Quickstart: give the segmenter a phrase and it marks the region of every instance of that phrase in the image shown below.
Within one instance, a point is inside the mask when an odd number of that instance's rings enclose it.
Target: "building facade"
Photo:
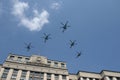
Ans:
[[[99,73],[89,72],[82,71],[78,71],[78,73],[76,74],[70,74],[68,71],[67,66],[66,68],[66,63],[62,61],[51,60],[43,56],[34,55],[30,56],[25,56],[13,54],[9,54],[9,55],[3,64],[0,65],[0,80],[120,80],[120,72],[110,71],[104,70]]]

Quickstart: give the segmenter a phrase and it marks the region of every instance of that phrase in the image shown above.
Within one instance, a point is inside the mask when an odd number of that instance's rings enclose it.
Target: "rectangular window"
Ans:
[[[25,80],[27,72],[26,70],[22,70],[22,72],[20,80]]]
[[[30,77],[29,80],[43,80],[44,76],[44,73],[40,72],[35,72],[31,71],[30,73]]]
[[[65,64],[63,63],[61,63],[61,67],[64,68],[65,66]]]
[[[66,80],[66,75],[62,75],[62,80]]]
[[[22,57],[18,57],[17,61],[21,62],[22,61]]]
[[[46,62],[49,64],[47,65],[51,65],[51,61]]]
[[[59,79],[59,75],[57,74],[55,74],[55,80],[58,80]]]
[[[29,80],[33,80],[31,76],[29,79]]]
[[[12,60],[14,59],[14,56],[10,56],[9,59]]]
[[[51,80],[51,74],[49,73],[47,73],[47,80]]]
[[[8,73],[10,69],[11,68],[5,68],[4,71],[4,73]]]
[[[21,77],[20,80],[26,80],[26,79],[25,75],[24,77]]]
[[[16,74],[17,76],[18,70],[19,69],[14,69],[13,74]]]
[[[3,73],[2,76],[2,78],[7,78],[7,73]]]
[[[12,80],[16,80],[17,74],[12,74],[11,78]]]
[[[25,60],[27,63],[30,59],[29,58],[25,58]]]
[[[55,67],[58,67],[58,63],[56,61],[54,64]]]
[[[27,71],[26,70],[22,70],[22,75],[26,75],[27,73]]]
[[[10,69],[9,68],[5,68],[3,73],[1,77],[3,79],[1,80],[6,80],[8,73]]]

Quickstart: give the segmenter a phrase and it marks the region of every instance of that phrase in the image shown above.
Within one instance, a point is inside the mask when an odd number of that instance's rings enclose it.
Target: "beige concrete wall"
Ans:
[[[87,72],[79,72],[78,76],[87,77],[92,78],[96,78],[101,79],[102,78],[100,74]]]
[[[103,77],[105,75],[108,76],[120,77],[120,72],[116,72],[108,71],[103,71],[102,74]]]
[[[5,62],[3,65],[5,67],[15,68],[23,70],[34,71],[44,72],[49,73],[59,74],[68,75],[68,70],[66,69],[53,68],[47,67],[34,66],[22,64],[16,63]]]
[[[69,74],[69,79],[76,80],[78,79],[77,75],[73,74]]]
[[[33,55],[29,57],[19,55],[11,54],[7,57],[6,61],[16,62],[21,63],[25,63],[29,62],[35,64],[33,63],[40,63],[48,65],[47,64],[48,59],[46,57],[37,55]],[[54,62],[57,62],[58,63],[58,67],[57,68],[67,69],[66,68],[66,63],[64,62],[52,60],[48,60],[52,62],[50,66],[52,67],[56,67],[54,66]],[[11,57],[9,56],[14,56],[14,59],[12,60],[8,59]],[[65,65],[65,67],[61,67],[61,63],[64,63]],[[22,57],[21,61],[18,61],[18,57]],[[29,58],[30,60],[26,62],[25,59],[25,58]],[[39,62],[39,61],[40,61],[41,62]]]

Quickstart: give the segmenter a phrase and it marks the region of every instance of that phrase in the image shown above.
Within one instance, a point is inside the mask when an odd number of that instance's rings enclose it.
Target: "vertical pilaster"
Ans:
[[[80,79],[80,80],[84,80],[82,76]]]
[[[113,77],[112,80],[117,80],[117,78],[115,77]]]
[[[96,80],[94,77],[93,80]]]
[[[88,77],[86,80],[90,80]]]
[[[0,78],[1,78],[4,71],[4,68],[1,68],[0,73]]]
[[[59,75],[59,80],[62,80],[62,75]]]
[[[51,80],[55,80],[55,75],[53,74],[51,74]]]
[[[105,80],[109,80],[111,79],[107,76],[106,75]]]
[[[22,72],[22,70],[19,70],[17,75],[16,80],[20,80]]]
[[[13,74],[13,69],[10,69],[8,73],[8,75],[6,79],[7,80],[11,80],[12,72]]]
[[[44,79],[42,80],[47,80],[47,73],[44,73]]]
[[[26,78],[26,80],[29,80],[30,72],[31,71],[27,71]]]
[[[66,76],[66,80],[69,80],[69,78],[70,77]]]

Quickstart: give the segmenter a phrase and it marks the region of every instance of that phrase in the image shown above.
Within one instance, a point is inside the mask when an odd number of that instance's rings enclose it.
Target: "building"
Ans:
[[[5,61],[1,66],[0,64],[0,80],[120,80],[120,72],[110,71],[104,70],[99,73],[89,72],[82,71],[78,71],[78,73],[74,74],[70,74],[68,71],[67,66],[66,68],[66,63],[62,61],[51,60],[43,56],[34,55],[30,56],[25,56],[13,54],[9,54],[9,55]]]

